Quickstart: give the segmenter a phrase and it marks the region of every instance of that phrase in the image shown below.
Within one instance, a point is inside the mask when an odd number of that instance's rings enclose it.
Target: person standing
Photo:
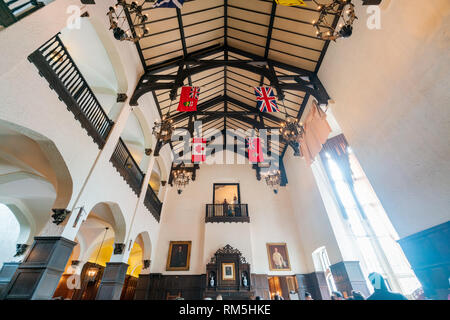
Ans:
[[[331,296],[331,300],[344,300],[342,293],[339,291],[333,291]]]
[[[385,280],[381,274],[374,272],[372,272],[368,277],[371,283],[374,288],[374,293],[367,298],[367,300],[408,300],[405,296],[399,293],[395,293],[390,291]]]
[[[240,213],[240,209],[238,201],[237,196],[234,196],[233,201],[233,208],[234,214],[235,216],[239,216],[241,215]]]

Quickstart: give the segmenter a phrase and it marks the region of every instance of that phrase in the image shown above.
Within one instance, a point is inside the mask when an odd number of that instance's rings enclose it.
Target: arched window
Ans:
[[[4,204],[0,203],[0,261],[0,269],[4,262],[9,262],[14,255],[16,251],[16,246],[17,242],[20,232],[20,225],[13,212]]]

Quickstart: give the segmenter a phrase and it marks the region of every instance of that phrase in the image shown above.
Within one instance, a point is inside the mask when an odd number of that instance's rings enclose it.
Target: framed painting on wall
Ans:
[[[234,280],[236,279],[235,274],[235,263],[222,263],[222,280]]]
[[[166,271],[188,271],[189,269],[190,261],[191,241],[171,241],[169,246],[168,259],[167,257]]]
[[[269,263],[269,271],[290,271],[291,269],[288,252],[286,243],[266,243]]]

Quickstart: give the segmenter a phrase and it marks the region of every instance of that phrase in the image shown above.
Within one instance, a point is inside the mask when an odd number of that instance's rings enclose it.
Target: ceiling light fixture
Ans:
[[[183,189],[184,188],[188,185],[192,177],[192,172],[187,171],[183,162],[179,167],[179,168],[174,169],[172,173],[173,175],[173,183],[176,185],[178,194],[181,194]]]
[[[304,128],[301,122],[299,122],[299,119],[289,117],[285,120],[281,122],[280,132],[283,140],[284,140],[289,143],[290,142],[298,142],[300,137],[304,134]]]
[[[273,191],[276,195],[278,192],[278,190],[280,186],[281,180],[281,175],[280,170],[272,170],[274,171],[269,171],[266,173],[262,174],[262,175],[264,178],[266,183]]]
[[[169,142],[176,127],[173,124],[173,119],[169,119],[169,115],[164,115],[161,120],[161,121],[158,122],[154,122],[153,133],[157,139],[163,143],[164,144]]]
[[[121,41],[128,41],[137,42],[145,35],[149,33],[149,29],[145,27],[145,23],[149,18],[148,14],[143,14],[143,4],[149,1],[145,0],[140,4],[136,1],[130,2],[132,3],[127,3],[126,0],[119,0],[115,6],[109,8],[107,15],[109,17],[110,25],[110,30],[113,30],[113,34],[115,39]],[[133,24],[135,29],[134,33],[129,27],[127,30],[124,30],[124,26],[126,22],[127,18],[125,10],[129,13],[130,16],[134,14],[134,21],[132,21],[132,26]]]
[[[316,29],[316,33],[317,37],[323,40],[332,40],[334,41],[339,38],[347,38],[351,36],[353,31],[353,24],[355,19],[357,19],[355,12],[355,7],[351,0],[333,0],[333,2],[329,4],[321,4],[314,0],[313,1],[318,5],[317,9],[320,14],[319,19],[311,22]],[[338,16],[340,21],[336,27],[327,21],[328,16],[336,17]]]

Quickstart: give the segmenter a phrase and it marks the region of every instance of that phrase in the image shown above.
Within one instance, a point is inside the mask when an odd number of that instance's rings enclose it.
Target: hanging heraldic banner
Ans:
[[[181,9],[183,5],[184,1],[185,0],[158,0],[153,4],[153,8],[177,8]]]
[[[285,6],[307,6],[303,0],[275,0],[276,3]]]
[[[276,99],[273,88],[271,87],[254,87],[255,94],[256,96],[257,106],[261,112],[279,112],[279,109],[277,105]]]
[[[262,149],[261,145],[261,141],[259,137],[250,137],[245,139],[248,141],[248,158],[251,163],[257,163],[262,162],[264,161]]]
[[[206,160],[206,139],[202,138],[193,138],[192,142],[192,146],[191,157],[192,163],[196,163],[203,162]]]
[[[177,110],[181,112],[187,112],[196,111],[197,109],[197,105],[199,97],[200,88],[199,87],[195,87],[185,86],[186,87],[182,87],[179,104]]]

